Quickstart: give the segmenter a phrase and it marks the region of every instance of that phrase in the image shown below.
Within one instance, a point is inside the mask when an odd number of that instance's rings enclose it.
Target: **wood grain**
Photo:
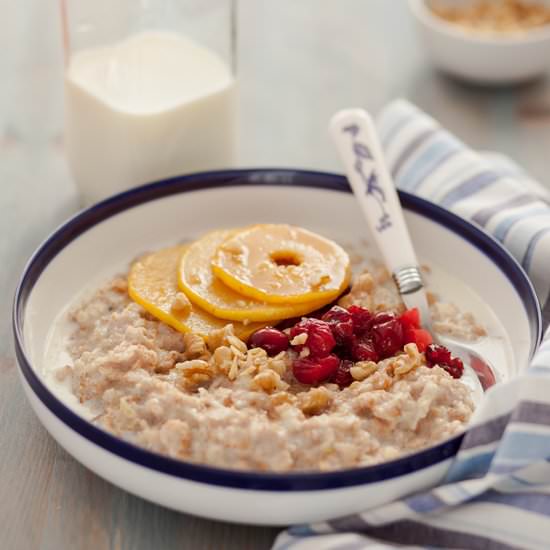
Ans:
[[[260,550],[269,548],[278,530],[232,525],[199,519],[158,507],[112,486],[78,464],[49,437],[25,400],[16,370],[11,337],[10,311],[14,288],[27,258],[47,233],[77,208],[77,196],[63,157],[61,104],[62,86],[56,12],[39,0],[22,0],[10,18],[0,19],[0,40],[6,40],[0,60],[0,69],[5,78],[0,89],[0,305],[3,314],[0,319],[0,548],[10,550],[135,550],[164,549]],[[402,95],[417,103],[473,147],[496,150],[512,156],[547,185],[547,158],[550,147],[550,83],[543,80],[513,89],[482,89],[454,82],[434,71],[418,44],[404,3],[384,0],[303,0],[299,1],[241,0],[239,77],[241,93],[241,165],[249,166],[266,165],[341,170],[325,127],[331,114],[341,107],[361,106],[375,112],[391,99]]]

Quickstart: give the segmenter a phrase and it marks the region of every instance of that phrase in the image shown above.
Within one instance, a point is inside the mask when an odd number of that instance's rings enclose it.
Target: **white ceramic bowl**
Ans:
[[[296,223],[347,243],[365,236],[366,224],[344,177],[332,174],[285,170],[245,170],[198,174],[164,181],[123,193],[85,210],[58,229],[38,249],[26,267],[16,293],[13,318],[16,350],[23,384],[30,403],[47,430],[74,457],[96,473],[128,491],[171,508],[211,518],[248,523],[276,525],[327,519],[372,507],[437,483],[444,475],[461,441],[461,435],[401,459],[373,466],[327,473],[300,473],[282,474],[225,470],[170,459],[129,444],[91,424],[56,393],[44,375],[44,354],[53,323],[83,288],[93,286],[113,275],[141,251],[154,249],[217,228],[264,222]],[[415,246],[422,259],[439,263],[477,292],[496,315],[516,357],[505,376],[512,378],[529,359],[540,339],[540,310],[532,287],[518,264],[498,243],[467,222],[417,197],[400,193]]]
[[[547,71],[550,65],[550,25],[520,33],[481,34],[473,32],[445,21],[433,13],[429,7],[429,0],[409,0],[409,6],[414,18],[418,32],[428,54],[436,66],[442,70],[459,78],[481,84],[513,84],[532,79],[541,75]],[[453,6],[461,2],[471,3],[471,0],[453,0]],[[550,0],[541,1],[550,5]]]

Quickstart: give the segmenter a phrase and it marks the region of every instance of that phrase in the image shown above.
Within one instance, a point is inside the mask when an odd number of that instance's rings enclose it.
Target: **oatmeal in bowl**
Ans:
[[[437,484],[444,476],[466,430],[475,419],[478,397],[468,390],[468,370],[439,348],[429,349],[431,335],[423,331],[415,312],[405,310],[387,273],[376,262],[376,254],[363,230],[364,220],[344,177],[318,172],[255,169],[191,175],[132,190],[79,213],[52,234],[34,254],[22,276],[14,304],[14,336],[21,378],[28,400],[50,434],[79,462],[114,484],[151,501],[187,513],[227,521],[272,525],[320,521],[370,508]],[[540,312],[528,278],[503,248],[470,224],[423,200],[401,193],[406,221],[425,271],[435,329],[460,339],[472,339],[503,381],[518,375],[536,347],[540,332]],[[298,229],[296,244],[273,250],[272,243],[289,235],[289,227]],[[267,239],[257,228],[268,224],[279,228]],[[246,261],[239,260],[242,245],[256,252]],[[279,271],[291,275],[278,279]]]
[[[135,260],[128,273],[116,277],[69,311],[72,328],[67,346],[71,360],[56,372],[57,379],[68,384],[80,403],[90,410],[99,426],[130,442],[177,459],[224,468],[281,472],[306,470],[324,471],[365,466],[386,461],[434,444],[464,431],[475,407],[468,386],[462,382],[463,363],[444,348],[432,343],[432,335],[421,327],[418,310],[405,310],[391,278],[382,270],[363,270],[352,277],[349,255],[334,242],[302,228],[281,224],[262,224],[251,227],[211,232],[190,244],[161,249]],[[466,338],[483,337],[485,332],[472,315],[432,297],[432,308],[439,328]]]

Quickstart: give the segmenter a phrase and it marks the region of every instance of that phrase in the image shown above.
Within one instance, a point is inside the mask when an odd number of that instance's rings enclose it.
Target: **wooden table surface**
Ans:
[[[55,11],[39,0],[23,0],[10,18],[0,21],[0,68],[7,77],[0,88],[0,302],[3,312],[0,321],[0,547],[9,550],[48,549],[264,549],[269,548],[278,529],[228,525],[173,512],[133,496],[100,479],[75,461],[50,438],[27,404],[20,385],[14,359],[10,315],[13,291],[26,259],[50,230],[77,209],[77,196],[64,162],[62,143],[62,114],[61,60]],[[475,148],[497,150],[511,155],[535,176],[545,181],[550,138],[550,86],[544,79],[515,89],[493,90],[465,86],[434,72],[417,44],[404,1],[370,0],[309,0],[293,1],[241,0],[239,77],[241,84],[241,164],[335,169],[339,168],[326,131],[327,119],[337,108],[360,105],[376,112],[390,98],[405,96],[432,114]]]

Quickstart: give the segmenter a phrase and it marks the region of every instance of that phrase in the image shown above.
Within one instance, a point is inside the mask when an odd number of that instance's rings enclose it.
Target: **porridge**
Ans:
[[[361,272],[350,282],[349,259],[335,243],[299,233],[286,226],[268,226],[258,243],[258,235],[209,234],[203,246],[172,247],[137,260],[126,274],[113,279],[71,310],[72,331],[68,346],[71,363],[57,370],[57,380],[68,383],[77,399],[93,413],[97,425],[142,447],[179,459],[226,468],[275,471],[339,469],[379,463],[435,443],[463,431],[474,409],[469,388],[461,380],[463,364],[443,347],[432,344],[431,334],[421,328],[417,310],[406,311],[388,274],[379,268]],[[473,317],[431,295],[431,308],[439,330],[469,340],[485,334]],[[208,266],[218,251],[216,267],[228,270],[221,276],[234,278],[226,285]],[[252,259],[241,258],[244,244],[260,248]],[[265,261],[276,245],[285,244],[267,267]],[[214,311],[224,311],[232,320],[216,318]],[[196,306],[198,300],[209,307],[210,312]],[[260,292],[267,302],[249,296]],[[293,277],[278,277],[290,271]]]

